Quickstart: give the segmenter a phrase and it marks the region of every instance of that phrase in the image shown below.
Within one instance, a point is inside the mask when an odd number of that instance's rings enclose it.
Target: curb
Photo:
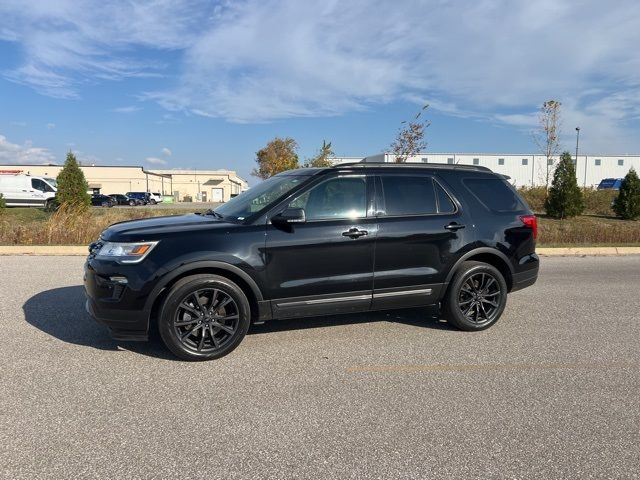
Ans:
[[[9,246],[0,246],[0,256],[21,255],[40,255],[63,256],[86,256],[88,253],[88,247],[83,245],[79,246],[73,245],[35,245],[31,246],[15,245]],[[611,256],[640,255],[640,247],[580,247],[558,248],[543,248],[536,248],[536,253],[542,256]]]

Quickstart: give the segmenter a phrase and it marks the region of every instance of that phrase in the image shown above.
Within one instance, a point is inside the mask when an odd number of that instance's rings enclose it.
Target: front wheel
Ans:
[[[219,358],[229,353],[238,346],[248,331],[251,316],[249,302],[243,291],[233,282],[222,276],[205,274],[188,277],[177,282],[170,291],[161,310],[159,320],[159,332],[166,346],[177,356],[186,360],[207,360]]]
[[[507,286],[503,275],[493,266],[482,262],[468,261],[463,263],[455,275],[448,289],[445,299],[445,315],[449,323],[462,330],[469,331],[476,331],[485,329],[496,323],[502,314],[506,305],[507,295]]]

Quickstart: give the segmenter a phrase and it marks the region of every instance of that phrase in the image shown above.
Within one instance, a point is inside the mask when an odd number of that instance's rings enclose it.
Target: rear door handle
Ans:
[[[345,232],[342,233],[343,236],[349,237],[354,239],[359,238],[359,237],[368,235],[368,231],[364,230],[360,230],[354,227]]]
[[[456,223],[457,222],[453,222],[443,227],[446,229],[450,231],[456,231],[460,229],[464,229],[465,227],[465,225]]]

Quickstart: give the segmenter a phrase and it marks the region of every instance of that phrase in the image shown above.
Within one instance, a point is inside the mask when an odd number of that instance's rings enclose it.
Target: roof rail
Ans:
[[[437,163],[415,163],[411,162],[407,163],[375,162],[350,162],[346,163],[342,163],[334,165],[329,168],[356,167],[364,168],[371,167],[400,168],[430,168],[454,170],[467,170],[493,172],[488,167],[476,165],[451,164]]]

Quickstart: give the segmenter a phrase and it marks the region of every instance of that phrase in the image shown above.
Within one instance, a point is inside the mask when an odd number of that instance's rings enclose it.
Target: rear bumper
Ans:
[[[537,281],[539,269],[539,258],[535,253],[522,258],[520,266],[522,267],[526,266],[526,269],[512,274],[512,285],[511,292],[516,291],[531,286]]]

